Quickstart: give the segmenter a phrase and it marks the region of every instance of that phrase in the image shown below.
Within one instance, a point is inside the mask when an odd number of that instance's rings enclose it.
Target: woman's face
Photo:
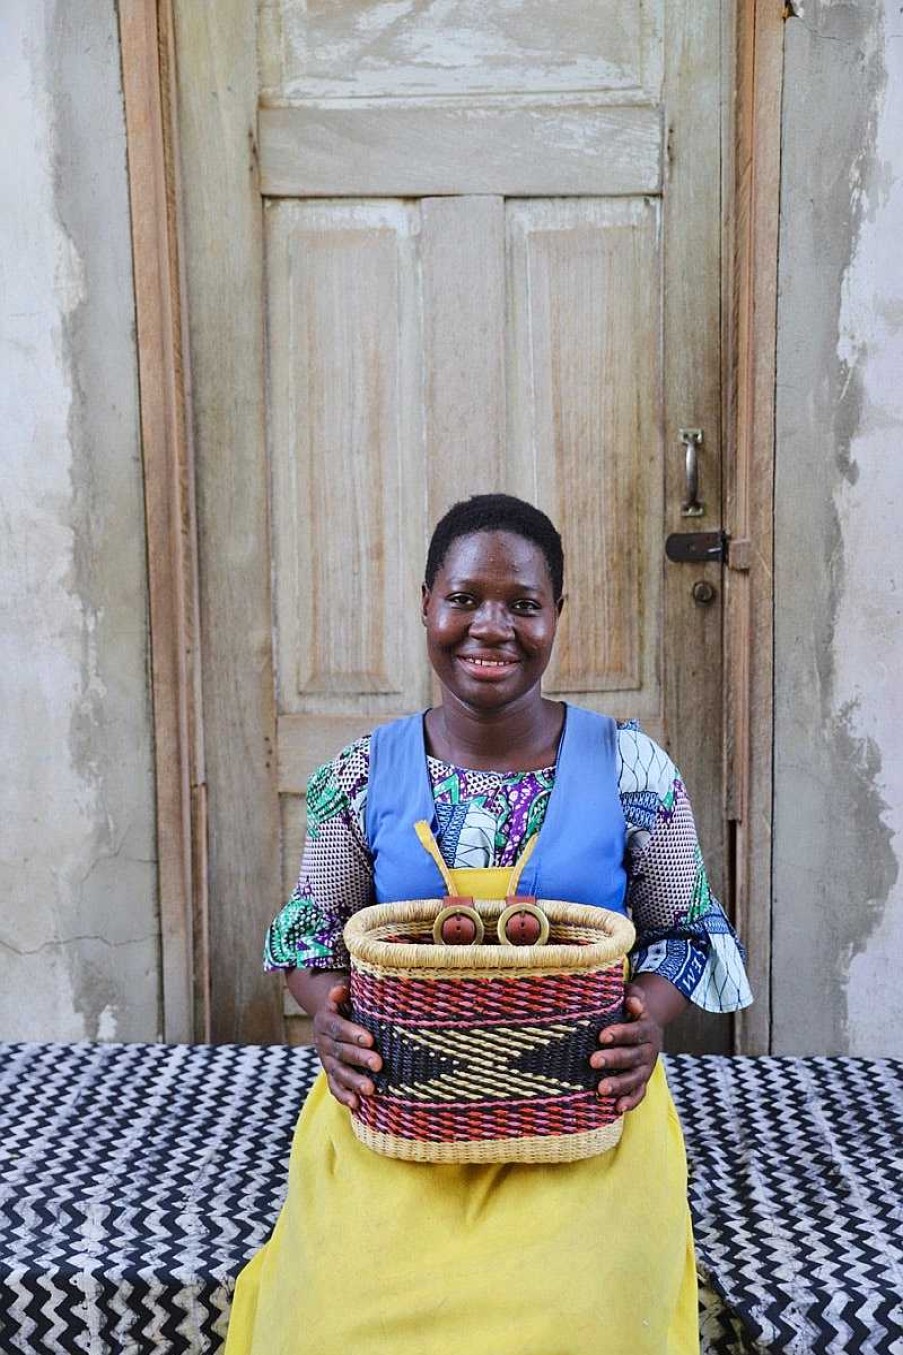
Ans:
[[[430,589],[423,585],[422,612],[430,661],[445,691],[470,707],[487,710],[501,709],[537,690],[551,654],[562,603],[555,599],[545,555],[538,546],[510,531],[480,531],[453,541]]]

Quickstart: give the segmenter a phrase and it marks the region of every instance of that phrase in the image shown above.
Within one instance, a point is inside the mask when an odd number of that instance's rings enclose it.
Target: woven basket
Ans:
[[[351,1120],[356,1137],[380,1154],[412,1161],[454,1163],[573,1161],[602,1152],[618,1143],[622,1126],[612,1098],[600,1098],[595,1090],[601,1075],[588,1065],[602,1029],[622,1017],[625,957],[634,940],[634,928],[623,915],[599,908],[554,901],[540,902],[552,926],[546,946],[517,947],[508,945],[446,946],[432,943],[432,925],[443,903],[435,899],[376,905],[353,914],[343,932],[351,957],[351,1019],[371,1032],[383,1061],[374,1096],[360,1098]],[[474,901],[491,937],[505,901]]]

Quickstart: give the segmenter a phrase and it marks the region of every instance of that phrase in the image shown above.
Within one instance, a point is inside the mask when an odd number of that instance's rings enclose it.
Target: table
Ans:
[[[685,1130],[690,1168],[690,1193],[701,1282],[703,1348],[720,1355],[784,1352],[788,1355],[903,1355],[903,1061],[840,1058],[732,1058],[681,1056],[667,1060],[669,1079]]]
[[[266,1238],[281,1202],[293,1125],[317,1069],[312,1051],[276,1047],[81,1045],[0,1045],[0,1351],[37,1355],[213,1355],[222,1347],[235,1275]],[[700,1272],[703,1351],[710,1355],[749,1355],[753,1352],[903,1354],[903,1063],[889,1061],[671,1056],[666,1065],[687,1138]]]

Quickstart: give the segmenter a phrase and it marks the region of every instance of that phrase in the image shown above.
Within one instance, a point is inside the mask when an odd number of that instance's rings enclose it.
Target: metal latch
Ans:
[[[665,552],[668,559],[674,562],[704,563],[708,562],[727,563],[729,538],[723,530],[714,531],[686,533],[674,533],[668,536],[665,543]]]
[[[744,572],[750,569],[750,541],[743,539],[731,539],[725,531],[719,529],[705,532],[687,533],[673,533],[666,538],[665,552],[668,559],[677,563],[717,563],[729,565],[733,570]]]

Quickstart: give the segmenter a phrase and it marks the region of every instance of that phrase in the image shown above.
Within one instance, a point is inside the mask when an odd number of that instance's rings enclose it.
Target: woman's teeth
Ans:
[[[469,657],[466,661],[480,667],[490,667],[497,668],[510,666],[514,661],[504,660],[491,660]]]

